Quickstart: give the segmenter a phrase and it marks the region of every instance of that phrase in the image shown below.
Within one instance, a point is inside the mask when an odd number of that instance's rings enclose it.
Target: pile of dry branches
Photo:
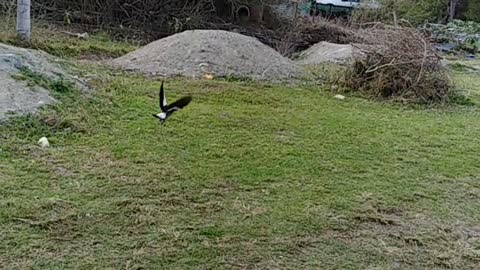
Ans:
[[[406,102],[423,103],[438,103],[447,102],[453,91],[452,83],[446,71],[441,65],[440,58],[429,41],[414,29],[407,27],[395,27],[378,24],[373,27],[357,31],[357,35],[364,45],[356,45],[360,51],[354,55],[355,61],[353,66],[346,71],[343,82],[348,88],[360,91],[369,96],[399,100]]]
[[[355,41],[356,37],[351,29],[344,23],[340,21],[323,18],[317,18],[314,22],[309,18],[298,18],[295,23],[289,22],[285,22],[282,27],[278,27],[275,32],[276,36],[280,38],[271,45],[273,47],[282,54],[289,57],[296,53],[304,50],[319,42],[324,41],[341,44],[347,44]]]

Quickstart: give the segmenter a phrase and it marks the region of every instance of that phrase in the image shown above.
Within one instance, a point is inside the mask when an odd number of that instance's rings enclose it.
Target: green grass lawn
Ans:
[[[459,73],[454,78],[472,93],[473,106],[453,106],[437,108],[409,107],[351,97],[343,101],[334,99],[332,93],[313,86],[300,87],[217,80],[210,81],[168,80],[166,84],[167,98],[171,101],[185,94],[193,95],[193,104],[175,115],[163,126],[150,115],[158,110],[158,80],[111,72],[94,66],[82,66],[83,71],[97,73],[95,95],[83,95],[74,91],[61,94],[63,103],[45,110],[37,117],[23,117],[0,129],[0,268],[7,269],[408,269],[478,269],[480,262],[480,86],[477,74]],[[48,136],[51,148],[42,149],[35,145],[41,136]]]

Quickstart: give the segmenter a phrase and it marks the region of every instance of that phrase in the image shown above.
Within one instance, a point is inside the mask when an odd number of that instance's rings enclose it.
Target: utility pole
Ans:
[[[31,38],[31,0],[17,0],[17,20],[16,24],[17,36],[21,40],[29,42]]]

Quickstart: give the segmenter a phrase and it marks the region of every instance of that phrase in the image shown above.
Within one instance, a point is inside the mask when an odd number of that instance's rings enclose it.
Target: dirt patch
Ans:
[[[116,59],[111,62],[114,66],[127,70],[136,71],[151,75],[172,76],[182,76],[199,78],[206,74],[211,74],[218,77],[248,78],[258,80],[281,80],[295,78],[304,76],[302,70],[292,61],[282,56],[277,52],[254,38],[231,32],[215,30],[194,30],[184,32],[153,42],[142,48]]]
[[[358,211],[356,228],[350,232],[354,240],[354,244],[379,251],[390,259],[397,269],[436,269],[440,268],[457,269],[476,269],[480,261],[480,230],[478,226],[473,226],[458,220],[441,220],[427,213],[411,213],[400,209],[386,208],[380,204],[367,200],[363,208]]]
[[[480,243],[480,238],[478,234],[478,227],[470,227],[465,224],[456,222],[448,223],[439,221],[422,214],[406,215],[402,217],[402,222],[397,225],[392,226],[376,222],[361,222],[355,233],[355,238],[360,244],[380,250],[391,258],[404,269],[419,267],[423,269],[436,269],[440,268],[459,269],[477,269],[476,267],[480,261],[480,253],[478,246]]]

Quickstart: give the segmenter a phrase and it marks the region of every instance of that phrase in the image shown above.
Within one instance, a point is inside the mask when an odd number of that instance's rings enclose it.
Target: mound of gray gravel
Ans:
[[[346,64],[351,64],[353,61],[353,57],[355,49],[352,45],[348,44],[336,44],[323,41],[314,45],[300,54],[296,62],[301,65],[317,65],[325,63]]]
[[[198,78],[208,74],[220,77],[250,78],[257,80],[279,80],[302,77],[304,73],[295,63],[254,38],[236,33],[219,30],[191,30],[170,36],[151,43],[135,51],[113,60],[112,64],[125,70],[136,71],[150,75],[194,77]]]
[[[69,80],[75,83],[81,89],[86,89],[79,79],[69,75],[61,67],[59,60],[42,51],[20,48],[0,43],[0,123],[6,120],[11,116],[28,114],[29,113],[34,113],[41,107],[56,102],[54,98],[50,95],[49,91],[38,86],[29,85],[27,81],[16,79],[17,75],[21,74],[23,69],[27,69],[34,72],[55,80],[60,78]]]

